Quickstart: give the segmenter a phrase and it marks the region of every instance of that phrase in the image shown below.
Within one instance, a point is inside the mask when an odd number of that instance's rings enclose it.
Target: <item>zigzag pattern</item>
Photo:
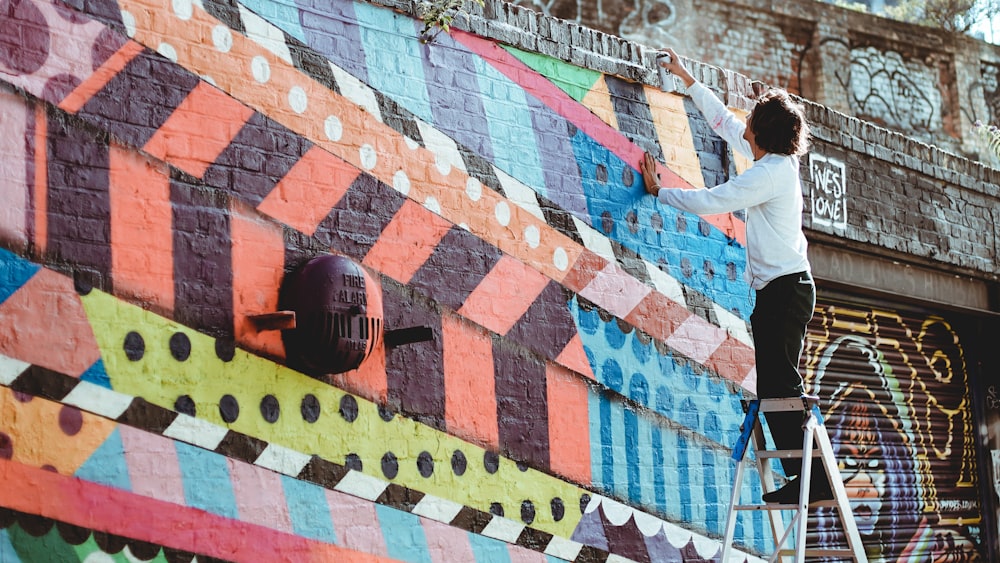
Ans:
[[[566,303],[573,299],[611,314],[731,381],[752,386],[752,377],[733,369],[751,356],[742,320],[733,324],[737,339],[688,310],[690,292],[649,262],[543,199],[530,188],[379,95],[336,66],[306,76],[294,69],[317,57],[302,46],[279,58],[236,36],[222,34],[211,17],[201,22],[222,36],[231,58],[205,55],[203,71],[227,73],[237,91],[243,78],[227,67],[235,60],[265,61],[255,71],[266,74],[269,89],[316,75],[320,84],[351,97],[331,96],[327,107],[337,109],[335,120],[293,116],[250,89],[236,93],[257,111],[235,101],[204,81],[119,37],[120,49],[93,73],[82,64],[78,86],[58,90],[28,80],[18,85],[67,111],[75,111],[78,121],[49,108],[50,117],[36,121],[50,142],[34,158],[56,179],[85,163],[107,163],[109,192],[83,192],[70,183],[37,183],[39,200],[93,210],[95,222],[111,221],[103,253],[81,248],[73,225],[51,212],[36,218],[34,242],[55,257],[70,258],[85,270],[111,273],[110,289],[148,301],[181,323],[224,334],[234,329],[239,344],[280,356],[280,342],[271,335],[250,334],[244,316],[266,309],[266,289],[278,285],[274,274],[316,246],[332,247],[381,272],[393,294],[386,311],[399,323],[412,318],[411,289],[458,313],[456,317],[424,310],[425,320],[456,335],[455,343],[481,342],[477,325],[579,374],[607,383],[592,371]],[[418,384],[398,360],[363,374],[360,391],[431,424],[502,448],[516,458],[569,475],[559,464],[576,464],[580,454],[551,455],[549,435],[514,424],[493,430],[453,414],[446,402],[463,400],[448,383],[443,365],[420,366],[437,377],[419,381],[426,403],[412,402],[409,386]],[[488,390],[497,405],[518,404],[530,419],[551,419],[549,405],[530,400],[553,390],[545,361],[518,364],[518,383],[534,369],[526,392],[514,390],[502,367],[513,365],[510,346],[487,346],[495,366],[469,395]],[[149,86],[149,75],[161,77],[165,95],[151,108],[118,103],[122,93]],[[246,23],[248,11],[229,12],[229,27],[258,38],[276,36],[263,22]],[[288,88],[290,109],[305,114],[316,105],[311,85]],[[399,169],[384,163],[386,152],[362,141],[365,134],[410,152]],[[263,174],[241,175],[236,167],[255,146],[270,157]],[[145,230],[149,222],[129,222],[123,202],[135,203],[164,219],[153,222],[161,232]],[[447,272],[453,257],[471,254],[492,258],[463,270]],[[116,141],[102,148],[80,121],[109,132]],[[243,203],[289,226],[284,232],[262,224]],[[216,122],[217,139],[193,135],[192,123]],[[61,160],[70,147],[86,147],[87,154],[75,161]],[[234,241],[257,240],[263,244],[253,250],[236,248]],[[169,56],[174,41],[147,40]],[[222,203],[207,186],[233,195]],[[302,242],[302,249],[287,253],[285,241]],[[586,409],[585,403],[561,403],[559,408]],[[194,229],[169,229],[177,218]],[[145,156],[119,144],[141,147]],[[692,307],[711,319],[709,308]],[[174,22],[171,31],[189,24]],[[516,288],[503,280],[519,279]],[[578,479],[589,481],[589,470]]]
[[[480,239],[398,196],[391,196],[367,175],[311,145],[258,114],[248,115],[243,106],[212,88],[175,74],[171,66],[128,43],[95,76],[66,97],[80,107],[80,116],[110,129],[119,138],[128,139],[193,174],[202,174],[210,185],[213,178],[229,178],[217,186],[251,202],[258,201],[257,207],[380,270],[400,282],[407,283],[485,327],[504,334],[579,373],[590,374],[562,300],[562,290],[537,272],[494,254],[496,261],[463,271],[461,277],[441,278],[452,248],[460,254],[472,245],[484,255],[489,255],[493,246],[482,246]],[[673,349],[735,381],[749,382],[732,367],[749,363],[751,349],[681,308],[664,293],[654,291],[629,274],[622,265],[588,249],[568,244],[553,251],[553,257],[566,256],[564,284],[595,304],[629,321]],[[220,324],[204,317],[203,299],[236,307],[245,275],[220,278],[217,264],[239,262],[227,250],[231,243],[221,236],[237,226],[226,215],[198,214],[189,219],[207,226],[195,232],[156,233],[129,228],[125,221],[113,222],[111,232],[126,242],[112,270],[116,285],[147,286],[146,265],[159,262],[150,253],[172,238],[174,251],[200,246],[213,248],[212,252],[186,253],[184,269],[174,268],[172,290],[142,287],[183,323],[210,328]],[[160,110],[164,123],[134,125],[127,115],[107,115],[113,105],[109,93],[130,90],[127,76],[144,74],[130,71],[129,55],[143,69],[155,65],[177,91],[173,111]],[[197,202],[210,202],[200,191],[197,183],[176,174],[168,183],[141,161],[112,149],[103,159],[125,163],[120,176],[143,173],[160,192],[129,193],[123,184],[121,198],[160,199],[151,203],[160,209],[199,208]],[[288,162],[269,165],[285,172],[276,180],[236,182],[229,154],[244,153],[257,142],[277,138],[288,148]],[[185,125],[196,119],[222,121],[215,130],[230,132],[214,144],[197,145],[208,152],[200,156],[179,149],[194,145]],[[674,295],[683,295],[683,289],[651,264],[638,262],[650,281]],[[530,224],[504,246],[529,247],[551,229]],[[614,245],[577,222],[577,234],[585,233],[591,246],[614,258]],[[280,343],[247,335],[245,330],[238,334],[242,342],[266,350],[280,350]],[[494,214],[508,222],[512,200],[500,198],[494,201]],[[526,283],[505,287],[489,280],[508,278],[512,266]],[[484,187],[472,179],[465,184],[468,197],[483,200]],[[437,136],[440,146],[448,139],[417,122],[422,139]],[[438,187],[425,203],[434,209],[445,196]],[[343,221],[351,220],[352,241],[343,241]],[[401,253],[413,262],[399,262],[397,250],[408,247],[422,251]],[[507,306],[503,315],[486,308],[497,301]],[[459,160],[439,153],[434,156],[435,164]],[[163,262],[178,260],[169,249],[162,249]],[[334,209],[324,214],[317,201],[330,201]],[[200,107],[217,107],[212,116],[199,115]],[[239,331],[241,318],[250,311],[233,310]],[[385,383],[375,385],[374,396],[384,396]],[[74,193],[58,193],[60,200],[74,201]],[[440,407],[432,406],[427,414],[441,418]],[[109,259],[105,257],[91,265],[99,270]],[[361,99],[367,97],[361,85],[353,84]],[[337,180],[332,184],[313,181],[311,177]],[[95,92],[85,103],[79,91]],[[220,244],[204,245],[204,238],[216,238]],[[53,236],[61,229],[51,228],[54,241],[70,238]],[[144,256],[142,260],[128,260],[131,253]],[[534,194],[521,184],[518,193]],[[570,269],[569,253],[578,256]],[[546,318],[546,324],[530,322],[536,318]],[[501,183],[509,187],[517,183],[511,179]],[[373,209],[370,200],[382,202]],[[394,181],[407,176],[395,173]],[[123,69],[115,75],[107,69]],[[416,405],[414,412],[428,411]],[[407,396],[400,388],[395,395]]]

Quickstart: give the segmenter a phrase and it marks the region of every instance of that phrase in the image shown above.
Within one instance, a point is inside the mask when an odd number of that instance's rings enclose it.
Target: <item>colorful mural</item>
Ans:
[[[829,399],[824,414],[859,529],[873,561],[976,561],[984,558],[980,526],[982,517],[976,466],[975,435],[965,354],[958,334],[944,318],[878,308],[866,309],[834,303],[820,303],[807,339],[808,380],[814,392]],[[818,542],[834,545],[840,539],[830,531],[840,529],[831,513],[818,533]]]
[[[749,164],[732,156],[684,98],[455,31],[425,45],[416,20],[369,3],[338,0],[318,8],[307,2],[102,0],[78,6],[56,0],[6,1],[0,64],[0,138],[0,218],[0,471],[3,481],[23,485],[0,489],[0,560],[30,561],[44,549],[77,559],[220,561],[708,561],[717,555],[734,467],[729,457],[742,417],[739,401],[755,387],[741,219],[731,215],[701,217],[658,206],[644,197],[636,164],[645,149],[660,156],[662,180],[690,188],[715,183]],[[255,325],[255,315],[275,312],[285,275],[322,253],[344,256],[363,266],[381,287],[385,328],[428,327],[433,339],[404,345],[379,344],[358,370],[311,378],[289,368],[281,334]],[[773,544],[759,512],[736,528],[744,561],[754,561]],[[759,496],[759,483],[749,483],[744,494]]]

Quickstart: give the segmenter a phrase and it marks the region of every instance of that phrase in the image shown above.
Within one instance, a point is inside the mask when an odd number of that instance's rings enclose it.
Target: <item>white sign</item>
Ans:
[[[810,152],[810,177],[813,182],[812,198],[812,222],[816,225],[822,225],[840,229],[847,229],[847,208],[845,167],[843,163],[837,160]]]

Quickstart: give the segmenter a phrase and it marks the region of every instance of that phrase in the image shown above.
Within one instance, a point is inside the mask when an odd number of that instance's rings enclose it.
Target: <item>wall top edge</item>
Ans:
[[[472,2],[467,5],[468,15],[455,17],[452,27],[521,49],[549,56],[575,65],[681,94],[687,90],[676,77],[665,86],[661,84],[654,66],[657,49],[500,0],[485,0],[482,7]],[[868,156],[913,169],[923,174],[997,197],[1000,186],[1000,170],[879,126],[842,113],[817,103],[801,99],[816,138],[843,147],[842,134],[846,133],[868,145],[885,147],[889,150],[871,151]],[[722,97],[730,107],[746,110],[752,108],[754,99],[769,86],[730,70],[685,58],[692,75]],[[419,19],[418,2],[411,0],[364,0],[372,4],[386,7]],[[779,0],[761,3],[774,8],[784,4]],[[914,156],[921,164],[907,166],[906,159],[912,164]],[[956,181],[955,174],[967,177],[965,181]],[[845,150],[854,151],[853,147],[844,146]],[[992,184],[989,190],[983,183]]]

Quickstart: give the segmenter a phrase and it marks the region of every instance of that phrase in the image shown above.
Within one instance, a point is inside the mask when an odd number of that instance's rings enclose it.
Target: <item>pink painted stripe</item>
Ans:
[[[585,133],[631,166],[637,170],[644,151],[550,81],[492,41],[458,30],[453,30],[452,36],[469,49],[480,56],[508,78],[522,87],[555,112],[568,120]],[[703,215],[705,220],[742,244],[746,245],[745,224],[731,214]],[[657,170],[664,186],[694,188],[691,184],[668,168],[657,162]]]
[[[476,560],[467,532],[459,528],[453,527],[443,523],[428,519],[420,518],[422,523],[431,559],[433,563],[466,563]]]
[[[387,556],[388,552],[383,535],[381,525],[378,519],[375,504],[366,500],[333,490],[326,490],[326,496],[338,542],[347,548],[373,554],[377,556]]]
[[[711,324],[700,317],[692,315],[680,325],[666,341],[667,344],[686,355],[697,362],[704,364],[715,352],[726,339],[728,335],[725,330]]]
[[[300,563],[346,561],[353,563],[377,563],[390,560],[383,557],[352,551],[330,544],[223,517],[201,510],[169,503],[110,487],[0,459],[0,498],[0,505],[18,511],[54,519],[81,527],[236,562],[279,562]]]
[[[28,182],[29,156],[25,148],[28,131],[27,125],[32,116],[32,108],[25,104],[25,99],[12,93],[0,92],[0,115],[4,115],[4,134],[0,136],[0,151],[8,173],[0,174],[0,238],[13,242],[18,246],[28,242],[29,188],[35,184]]]
[[[122,442],[133,493],[158,500],[183,506],[187,504],[185,499],[182,475],[173,440],[124,425],[119,425],[118,429]]]
[[[290,533],[294,532],[280,475],[278,473],[242,462],[227,458],[238,513],[241,520],[280,531]]]
[[[549,560],[544,553],[512,544],[508,544],[508,551],[511,563],[545,563]]]
[[[592,281],[580,291],[579,295],[595,303],[623,320],[652,290],[616,264],[609,262],[605,268],[596,274]]]

